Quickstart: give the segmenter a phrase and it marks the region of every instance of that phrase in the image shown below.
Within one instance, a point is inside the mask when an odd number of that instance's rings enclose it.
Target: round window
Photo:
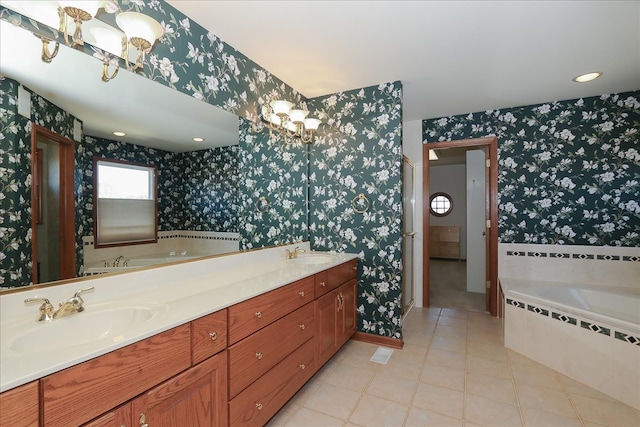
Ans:
[[[430,210],[431,214],[440,217],[446,216],[452,211],[453,207],[453,202],[451,197],[447,194],[442,192],[432,194],[430,198]]]

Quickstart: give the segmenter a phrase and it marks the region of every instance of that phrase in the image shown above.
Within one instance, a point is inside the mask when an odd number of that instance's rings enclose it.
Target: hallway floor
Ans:
[[[508,349],[503,346],[501,320],[480,312],[445,308],[414,308],[408,315],[403,327],[405,347],[395,351],[386,365],[369,361],[378,346],[350,340],[297,394],[271,421],[268,426],[308,427],[401,426],[466,426],[599,427],[640,427],[640,412],[590,388]]]
[[[466,285],[466,261],[449,260],[441,259],[429,259],[429,270],[430,302],[431,306],[446,308],[460,308],[468,310],[480,311],[484,312],[486,306],[485,293],[467,292]]]

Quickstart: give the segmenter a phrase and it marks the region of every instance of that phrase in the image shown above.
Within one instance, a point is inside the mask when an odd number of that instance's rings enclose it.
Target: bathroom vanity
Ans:
[[[7,371],[2,367],[3,387],[12,387],[0,395],[0,426],[7,426],[174,426],[178,425],[207,426],[256,426],[265,424],[356,331],[357,255],[301,253],[299,261],[282,258],[285,247],[232,256],[246,258],[233,260],[239,266],[246,265],[247,259],[255,259],[255,276],[245,272],[245,279],[234,281],[232,272],[204,275],[193,274],[170,299],[171,292],[163,285],[157,292],[151,287],[142,291],[149,296],[146,302],[165,306],[148,324],[147,329],[134,327],[136,337],[117,336],[107,341],[132,341],[127,344],[62,368],[54,367],[47,373],[25,382],[26,375],[15,388],[5,381]],[[72,315],[79,319],[91,311],[90,297],[86,297],[86,311]],[[205,282],[215,278],[219,283],[209,291]],[[153,327],[156,317],[159,324],[164,317],[164,327]],[[97,282],[95,294],[106,289]],[[181,321],[175,319],[188,312],[193,312]],[[212,266],[224,258],[209,260]],[[43,349],[40,357],[47,358],[47,351]],[[184,295],[195,288],[194,295]],[[33,291],[20,296],[32,296]],[[135,294],[128,299],[141,297]]]

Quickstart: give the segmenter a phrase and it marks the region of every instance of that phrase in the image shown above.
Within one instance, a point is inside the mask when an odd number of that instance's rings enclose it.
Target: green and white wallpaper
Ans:
[[[423,143],[446,141],[495,135],[498,139],[499,163],[499,234],[500,242],[640,247],[640,91],[635,91],[500,110],[493,110],[427,120],[423,120]]]

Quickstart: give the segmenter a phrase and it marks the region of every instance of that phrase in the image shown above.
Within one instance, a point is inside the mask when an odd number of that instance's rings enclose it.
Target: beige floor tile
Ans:
[[[516,394],[514,390],[513,384],[511,379],[505,379],[493,376],[478,374],[468,373],[466,386],[467,393],[471,393],[480,396],[505,403],[517,405]]]
[[[481,357],[468,354],[467,357],[467,372],[471,373],[488,375],[501,378],[508,379],[512,379],[511,371],[508,362],[504,361],[492,360]]]
[[[540,386],[557,390],[563,390],[562,386],[558,379],[557,373],[549,368],[543,367],[536,367],[524,365],[512,365],[511,368],[513,377],[516,385],[521,384],[525,385]]]
[[[443,350],[437,348],[431,347],[427,353],[426,362],[428,364],[447,367],[453,368],[455,369],[464,370],[466,365],[466,361],[465,354]]]
[[[307,382],[294,396],[291,401],[301,405],[303,405],[310,396],[319,388],[322,383],[319,381],[312,378],[312,379]]]
[[[431,343],[431,348],[435,348],[448,351],[460,353],[466,353],[466,339],[464,338],[445,337],[439,336],[434,336]]]
[[[575,380],[562,374],[558,374],[558,377],[565,391],[569,393],[585,396],[591,397],[603,400],[615,401],[615,399],[582,383]]]
[[[377,372],[395,376],[398,378],[402,378],[416,380],[420,377],[423,366],[422,362],[399,359],[392,356],[388,363],[380,366]]]
[[[510,363],[517,365],[523,365],[533,367],[545,368],[545,366],[525,356],[510,349],[507,349],[507,355]]]
[[[438,326],[446,326],[458,328],[467,330],[467,324],[468,322],[466,318],[440,316],[438,322]]]
[[[583,420],[597,423],[612,427],[633,426],[640,426],[640,416],[638,411],[618,401],[603,400],[590,397],[573,394],[570,393],[569,396],[575,406],[579,416]]]
[[[469,313],[467,310],[456,309],[452,308],[443,308],[440,315],[446,317],[451,317],[464,319],[468,319]]]
[[[569,417],[538,409],[534,409],[523,407],[521,409],[523,416],[525,426],[530,427],[582,427],[581,421],[575,417]]]
[[[319,412],[314,411],[303,407],[298,410],[286,424],[286,427],[341,427],[344,425],[344,421]]]
[[[502,343],[483,341],[485,342],[480,342],[468,341],[467,346],[467,353],[474,356],[483,357],[490,360],[503,361],[508,361],[506,349]]]
[[[402,349],[396,349],[391,357],[393,360],[393,358],[405,361],[423,362],[429,348],[422,346],[410,344],[405,344]]]
[[[425,363],[420,380],[422,382],[434,385],[441,386],[461,391],[465,391],[465,371],[451,368],[427,364]]]
[[[502,427],[513,426],[522,426],[519,408],[516,406],[492,400],[471,394],[467,394],[465,402],[465,420],[481,425],[488,426]]]
[[[376,370],[368,367],[362,368],[342,363],[334,369],[324,380],[325,383],[346,388],[354,391],[363,392],[375,374]]]
[[[576,417],[577,415],[570,400],[564,391],[559,391],[543,387],[518,384],[516,390],[520,406],[533,409],[538,409],[568,417]]]
[[[430,345],[431,339],[433,335],[433,329],[426,331],[421,330],[419,331],[403,331],[403,340],[405,344],[418,346],[423,347],[427,347]]]
[[[359,392],[329,384],[322,384],[309,398],[305,403],[304,407],[346,421],[355,407],[361,395]]]
[[[467,339],[469,343],[490,343],[495,345],[499,345],[504,347],[504,340],[502,334],[494,331],[478,330],[473,329],[469,327],[467,335]]]
[[[423,383],[419,383],[413,402],[413,406],[419,408],[428,410],[452,417],[462,419],[464,398],[464,393],[459,391],[443,387]]]
[[[381,371],[376,373],[366,390],[366,394],[394,401],[402,404],[409,405],[411,402],[417,388],[418,382],[416,379],[411,379],[401,378]]]
[[[435,328],[434,335],[437,336],[449,337],[462,338],[467,338],[467,330],[465,329],[449,326],[439,325]]]
[[[293,398],[267,423],[266,427],[281,427],[286,425],[286,424],[301,407]]]
[[[408,406],[373,396],[363,395],[352,414],[349,420],[353,424],[369,427],[374,427],[378,426],[383,427],[389,427],[402,426],[405,420],[409,408]]]
[[[406,421],[404,425],[406,427],[423,427],[427,426],[440,427],[462,427],[464,421],[451,417],[446,416],[435,412],[413,407],[411,407]]]

